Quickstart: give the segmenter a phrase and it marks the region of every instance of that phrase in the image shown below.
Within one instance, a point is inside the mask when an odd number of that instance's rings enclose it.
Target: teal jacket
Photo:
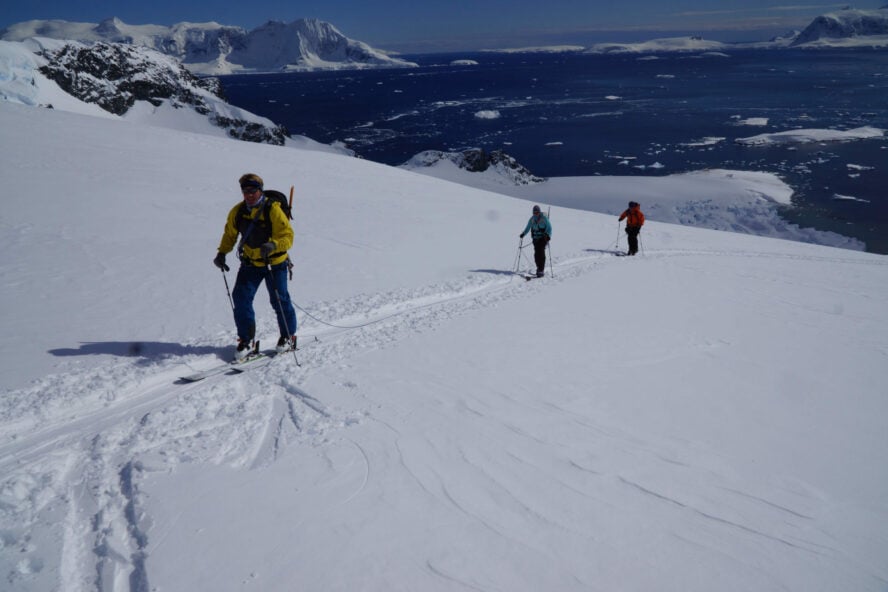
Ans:
[[[542,238],[551,238],[552,232],[552,228],[550,223],[545,215],[541,213],[532,216],[529,220],[524,230],[521,234],[523,236],[530,232],[533,240],[538,240]]]

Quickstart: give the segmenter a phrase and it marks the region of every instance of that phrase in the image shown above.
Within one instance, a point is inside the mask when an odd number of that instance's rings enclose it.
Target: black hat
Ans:
[[[534,214],[535,213],[540,213],[541,211],[539,205],[534,205],[532,210]]]

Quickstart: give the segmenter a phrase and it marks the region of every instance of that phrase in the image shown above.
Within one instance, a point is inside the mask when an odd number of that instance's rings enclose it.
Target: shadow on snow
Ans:
[[[194,346],[167,342],[110,341],[106,342],[81,342],[79,348],[60,348],[48,350],[51,355],[62,357],[96,355],[110,355],[124,357],[141,357],[147,362],[175,356],[216,354],[220,359],[226,359],[225,353],[232,347]]]

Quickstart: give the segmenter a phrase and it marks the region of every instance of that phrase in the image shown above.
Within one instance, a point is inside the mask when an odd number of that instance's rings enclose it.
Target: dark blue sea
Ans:
[[[327,143],[339,140],[368,160],[400,165],[422,150],[456,150],[468,147],[505,150],[538,176],[623,175],[665,175],[710,167],[775,172],[795,189],[794,206],[781,212],[785,219],[803,226],[833,231],[865,241],[868,251],[888,254],[888,138],[846,142],[743,147],[734,139],[793,129],[850,129],[867,125],[888,131],[888,50],[850,50],[740,50],[712,55],[661,54],[654,59],[634,55],[612,56],[569,54],[440,54],[404,57],[422,66],[408,69],[229,76],[220,79],[230,102],[286,126],[291,131]],[[451,65],[454,59],[479,62],[470,66]]]

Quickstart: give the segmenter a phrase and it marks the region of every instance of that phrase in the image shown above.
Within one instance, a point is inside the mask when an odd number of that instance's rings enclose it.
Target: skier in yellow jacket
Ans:
[[[263,179],[256,174],[250,173],[240,176],[239,183],[244,200],[234,206],[229,212],[214,264],[225,272],[229,270],[224,257],[238,245],[238,256],[241,262],[232,294],[235,321],[238,334],[236,358],[241,359],[250,352],[255,335],[255,315],[253,307],[253,300],[260,284],[264,281],[268,290],[272,306],[276,313],[280,334],[277,346],[278,351],[285,351],[295,347],[297,322],[294,308],[287,289],[289,262],[288,251],[292,246],[294,237],[292,228],[286,215],[279,204],[266,196],[263,191]]]

